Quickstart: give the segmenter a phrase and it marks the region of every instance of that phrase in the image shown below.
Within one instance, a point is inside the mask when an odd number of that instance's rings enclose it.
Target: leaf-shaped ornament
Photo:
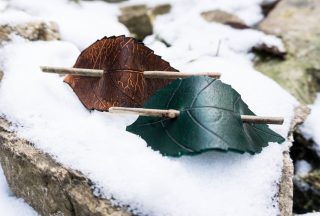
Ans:
[[[127,131],[134,133],[142,137],[152,149],[159,151],[164,155],[174,156],[178,156],[186,154],[198,154],[210,150],[233,151],[241,153],[248,152],[252,154],[261,152],[262,148],[267,146],[269,142],[283,142],[284,138],[270,129],[268,125],[244,123],[241,120],[241,115],[255,115],[242,100],[240,94],[235,91],[230,85],[225,84],[218,80],[204,76],[200,76],[176,80],[164,88],[160,90],[147,101],[144,106],[145,108],[168,109],[180,110],[180,115],[176,118],[148,117],[141,116],[131,125],[127,127]]]
[[[165,61],[159,56],[155,55],[153,51],[141,43],[132,38],[123,36],[114,37],[104,38],[97,41],[83,51],[78,58],[74,66],[76,68],[101,69],[105,71],[102,77],[88,77],[69,75],[63,80],[70,85],[85,107],[91,110],[94,109],[102,111],[107,111],[110,106],[119,106],[142,107],[144,102],[159,89],[170,83],[173,80],[165,79],[145,79],[142,71],[178,71],[171,67],[169,63]]]

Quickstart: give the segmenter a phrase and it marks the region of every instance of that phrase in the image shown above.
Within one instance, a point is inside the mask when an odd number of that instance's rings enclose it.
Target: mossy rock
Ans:
[[[310,67],[311,65],[304,61],[301,61],[295,58],[290,57],[284,61],[277,59],[272,59],[265,61],[260,60],[255,63],[256,68],[261,72],[265,74],[270,77],[277,82],[284,88],[287,90],[301,102],[307,104],[311,103],[314,101],[316,94],[319,90],[319,80],[317,78],[320,74],[318,69]]]
[[[286,89],[302,103],[311,103],[314,101],[316,94],[320,89],[320,62],[319,58],[320,54],[320,30],[319,26],[320,14],[320,1],[316,0],[282,0],[268,16],[258,27],[261,30],[269,34],[272,34],[282,38],[288,54],[284,60],[271,58],[259,58],[255,63],[257,69],[263,73],[271,77]]]

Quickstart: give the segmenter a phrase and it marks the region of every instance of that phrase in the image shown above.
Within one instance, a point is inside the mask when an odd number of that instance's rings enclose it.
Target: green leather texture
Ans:
[[[192,155],[211,150],[228,151],[232,151],[240,153],[248,152],[252,154],[261,152],[263,147],[267,146],[269,142],[273,142],[282,143],[285,139],[281,136],[272,130],[265,124],[256,124],[242,123],[240,115],[255,115],[242,100],[240,94],[235,91],[230,85],[225,84],[218,80],[205,76],[195,76],[185,79],[177,79],[162,89],[158,91],[144,104],[144,108],[163,109],[175,109],[180,111],[180,115],[174,119],[158,117],[146,117],[140,116],[134,123],[127,127],[127,131],[141,136],[153,150],[159,151],[163,155],[171,156]]]

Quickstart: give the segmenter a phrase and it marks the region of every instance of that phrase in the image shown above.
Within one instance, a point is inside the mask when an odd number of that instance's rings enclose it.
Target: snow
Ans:
[[[316,144],[315,148],[317,151],[319,156],[320,154],[320,94],[318,94],[314,104],[310,106],[311,110],[311,112],[304,123],[300,128],[302,132],[306,139],[313,139]]]
[[[10,216],[16,216],[20,215],[29,216],[37,216],[38,214],[29,206],[21,199],[17,199],[11,191],[8,185],[2,170],[1,165],[0,167],[0,213],[1,215]]]
[[[1,55],[6,57],[3,67],[5,72],[0,91],[0,109],[6,116],[10,120],[17,124],[16,128],[18,135],[26,138],[35,143],[37,147],[54,155],[58,161],[71,167],[82,171],[93,180],[107,197],[113,196],[123,204],[129,204],[138,212],[154,215],[235,215],[255,215],[258,209],[264,209],[263,215],[275,215],[279,209],[271,207],[277,203],[271,199],[277,192],[277,182],[280,176],[282,164],[282,150],[287,148],[288,143],[280,145],[272,144],[259,155],[239,155],[232,153],[225,154],[213,152],[194,157],[185,157],[178,159],[163,157],[146,146],[145,142],[138,137],[124,131],[124,127],[135,119],[132,118],[97,112],[90,113],[84,109],[70,88],[62,82],[62,78],[56,75],[40,73],[39,65],[56,65],[65,66],[72,65],[79,52],[73,45],[65,42],[24,42],[19,40],[8,45],[2,50]],[[286,122],[284,127],[273,127],[285,137],[292,114],[292,109],[295,102],[289,95],[272,81],[258,73],[254,72],[250,64],[238,65],[235,69],[221,59],[207,58],[185,65],[201,70],[217,63],[218,69],[225,67],[223,71],[225,81],[234,84],[238,83],[237,88],[257,113],[264,114],[285,116]],[[256,85],[248,85],[241,81],[249,77],[256,82]],[[260,88],[262,81],[265,89]],[[33,58],[25,58],[26,54]],[[117,121],[117,125],[112,124]]]
[[[67,166],[81,171],[94,182],[102,195],[108,198],[113,197],[115,204],[130,205],[131,210],[142,215],[168,216],[209,215],[256,215],[267,216],[279,214],[276,196],[281,175],[282,163],[282,152],[288,149],[289,141],[280,145],[272,143],[257,155],[211,152],[192,157],[188,156],[177,158],[164,157],[149,148],[142,139],[125,131],[126,125],[130,124],[138,117],[97,112],[90,112],[85,109],[69,86],[63,83],[63,77],[40,72],[39,66],[44,65],[72,67],[80,50],[104,35],[115,35],[127,33],[123,26],[117,22],[118,5],[99,2],[84,2],[80,5],[62,0],[27,1],[21,0],[11,0],[9,4],[11,8],[24,10],[33,16],[55,21],[60,25],[63,41],[43,42],[28,42],[13,35],[13,41],[0,49],[1,67],[4,72],[4,76],[0,86],[0,112],[15,125],[11,128],[18,134],[34,143],[36,147],[49,153],[59,162]],[[158,17],[155,22],[155,34],[147,38],[144,42],[180,71],[218,71],[223,74],[222,81],[232,85],[241,95],[253,111],[259,115],[282,116],[286,119],[283,126],[270,126],[283,136],[287,136],[290,122],[293,116],[293,109],[298,103],[294,98],[273,81],[255,70],[251,64],[252,54],[248,53],[253,46],[263,42],[283,49],[281,42],[276,38],[254,30],[237,30],[217,23],[206,23],[199,15],[200,11],[219,7],[236,13],[250,24],[256,23],[261,17],[261,10],[258,6],[263,0],[237,1],[204,1],[198,4],[193,0],[183,1],[179,0],[174,2],[174,8],[170,14]],[[156,39],[160,37],[173,45],[168,48]]]
[[[312,213],[302,214],[296,215],[299,216],[320,216],[320,212],[316,212]]]
[[[8,9],[3,12],[1,12],[0,21],[0,25],[4,25],[6,24],[11,25],[15,25],[22,24],[28,22],[33,22],[42,20],[38,18],[30,15],[22,11],[12,9]],[[1,1],[0,3],[1,5]]]
[[[34,0],[11,0],[9,3],[10,7],[23,10],[34,16],[45,18],[43,19],[54,21],[58,23],[62,39],[73,42],[78,48],[83,49],[99,38],[105,36],[120,35],[124,34],[128,35],[128,30],[121,24],[117,20],[117,16],[119,13],[118,6],[114,4],[108,4],[102,1],[84,2],[80,4],[67,0],[40,0],[42,1]]]
[[[146,44],[152,47],[154,46],[160,50],[160,53],[164,58],[177,60],[181,59],[182,62],[191,61],[204,56],[221,57],[229,59],[235,59],[239,58],[243,59],[244,56],[251,57],[247,53],[251,50],[253,46],[264,43],[270,46],[274,46],[279,48],[279,50],[284,50],[283,45],[279,39],[273,36],[266,35],[255,30],[237,30],[225,25],[213,23],[208,23],[199,17],[193,17],[191,16],[186,18],[181,14],[176,15],[178,16],[171,15],[160,17],[156,20],[155,27],[155,34],[149,37],[145,40]],[[169,49],[162,45],[162,50],[156,38],[160,38],[172,45]],[[188,56],[184,54],[188,52]]]
[[[185,16],[186,17],[190,16],[190,14],[199,16],[201,12],[218,9],[237,15],[248,25],[253,25],[262,20],[263,17],[260,5],[266,1],[262,0],[236,0],[238,1],[230,0],[203,0],[200,2],[196,0],[175,0],[173,6],[173,10],[172,14],[182,13],[185,15],[187,10],[188,16]],[[144,0],[132,0],[124,5],[141,4],[145,3],[151,6],[167,3],[171,2],[167,0],[154,0],[150,1]]]
[[[304,160],[298,160],[297,162],[296,160],[295,167],[295,171],[296,175],[301,176],[303,176],[309,173],[312,169],[312,165],[306,161]]]
[[[2,0],[0,0],[0,12],[1,12],[6,9],[7,5],[7,2]]]

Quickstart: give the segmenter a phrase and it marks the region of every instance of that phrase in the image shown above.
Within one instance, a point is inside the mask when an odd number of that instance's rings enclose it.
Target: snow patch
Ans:
[[[296,175],[301,176],[303,176],[309,173],[312,169],[312,165],[306,161],[304,160],[300,160],[296,161],[295,165],[295,169]]]
[[[304,123],[300,128],[303,134],[306,139],[313,139],[316,144],[316,146],[315,147],[318,153],[319,156],[320,154],[320,94],[318,94],[314,104],[310,106],[311,110],[311,112]]]

